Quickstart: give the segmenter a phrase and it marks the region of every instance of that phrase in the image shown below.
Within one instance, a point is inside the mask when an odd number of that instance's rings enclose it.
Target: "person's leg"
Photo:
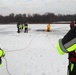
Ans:
[[[67,75],[70,75],[71,72],[70,67],[71,65],[69,61],[68,70]]]
[[[20,29],[18,27],[18,33],[20,33]]]
[[[76,75],[76,63],[72,63],[71,66],[71,75]]]
[[[71,62],[70,61],[68,68],[68,74],[66,75],[76,75],[76,64]]]
[[[26,31],[26,27],[24,30],[24,34]]]
[[[2,60],[0,56],[0,64],[2,64]]]
[[[28,27],[26,32],[28,33]]]

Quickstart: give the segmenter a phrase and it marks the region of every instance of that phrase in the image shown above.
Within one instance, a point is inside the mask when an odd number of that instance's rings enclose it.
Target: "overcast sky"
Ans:
[[[47,12],[49,12],[57,14],[76,14],[76,0],[0,0],[0,15],[9,15],[10,13],[19,14],[24,14],[24,13],[28,14],[32,14],[36,13],[43,14]]]

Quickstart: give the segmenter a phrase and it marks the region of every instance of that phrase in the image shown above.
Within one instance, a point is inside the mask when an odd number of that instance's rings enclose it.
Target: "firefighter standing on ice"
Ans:
[[[18,31],[16,32],[21,33],[19,32],[23,30],[23,25],[19,22],[18,21],[17,26]]]
[[[24,23],[24,32],[28,32],[28,24],[26,23]]]
[[[1,58],[5,56],[5,52],[0,48],[0,66],[2,66],[2,59]]]
[[[74,22],[72,20],[70,24],[70,28],[71,30],[74,26]]]
[[[63,54],[68,53],[69,57],[68,56],[69,61],[68,70],[68,74],[66,75],[76,75],[76,26],[73,27],[73,28],[69,30],[67,34],[61,39],[59,39],[57,46],[57,48],[58,52],[62,55]]]
[[[17,30],[18,28],[17,32],[20,33],[20,31],[19,27],[20,23],[18,21],[17,26]]]
[[[20,31],[24,30],[23,29],[23,24],[21,22],[19,26]]]

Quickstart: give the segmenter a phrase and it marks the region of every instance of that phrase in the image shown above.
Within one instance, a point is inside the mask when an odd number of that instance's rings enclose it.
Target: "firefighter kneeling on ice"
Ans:
[[[51,27],[49,23],[47,26],[47,32],[50,32],[50,29]]]

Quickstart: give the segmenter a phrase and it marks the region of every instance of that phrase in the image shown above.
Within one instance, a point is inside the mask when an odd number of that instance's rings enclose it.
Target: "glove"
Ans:
[[[5,55],[5,52],[3,50],[3,54],[2,57],[6,56]]]
[[[6,55],[4,54],[2,57],[4,57]]]

